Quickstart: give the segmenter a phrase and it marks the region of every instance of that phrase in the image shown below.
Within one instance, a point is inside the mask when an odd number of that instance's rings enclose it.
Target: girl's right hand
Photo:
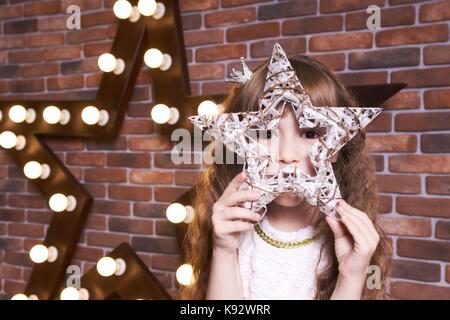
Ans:
[[[220,250],[232,253],[238,248],[240,233],[249,230],[254,227],[254,223],[258,222],[260,218],[259,214],[247,209],[237,206],[241,202],[258,200],[262,193],[258,190],[251,190],[243,191],[238,189],[245,179],[245,173],[241,172],[232,179],[220,198],[212,207],[213,212],[212,215],[214,250]]]

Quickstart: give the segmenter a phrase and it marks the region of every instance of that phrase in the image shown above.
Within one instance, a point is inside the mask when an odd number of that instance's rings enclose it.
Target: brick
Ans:
[[[166,220],[163,220],[159,221],[155,221],[155,233],[158,235],[165,236],[176,237],[176,232],[175,225],[172,223]]]
[[[446,268],[446,282],[449,283],[450,283],[450,265],[447,265]]]
[[[249,8],[238,9],[226,10],[222,10],[206,14],[204,15],[205,22],[205,26],[209,28],[214,27],[231,25],[252,22],[256,20],[256,9],[253,7]],[[183,29],[185,29],[185,23],[183,23]],[[189,28],[192,24],[187,23]],[[201,26],[197,23],[196,26],[198,25],[198,29]],[[185,17],[183,17],[184,22]]]
[[[175,163],[172,161],[171,154],[169,153],[155,153],[154,156],[154,163],[155,167],[170,169],[199,169],[200,167],[200,156],[196,155],[192,155],[190,159],[189,163]]]
[[[136,187],[116,185],[110,185],[108,189],[108,194],[111,199],[125,200],[134,201],[148,201],[152,200],[152,193],[150,187]]]
[[[59,73],[59,66],[60,65],[56,64],[44,63],[46,64],[39,64],[23,66],[21,72],[21,73],[24,78],[27,77],[45,76],[54,75]]]
[[[450,177],[448,176],[427,176],[426,179],[426,189],[427,193],[432,194],[440,194],[444,195],[446,194],[450,195]]]
[[[9,265],[3,264],[1,265],[0,266],[0,277],[4,279],[5,278],[19,280],[21,280],[21,268]]]
[[[6,34],[14,34],[25,33],[29,33],[37,31],[38,27],[37,26],[37,19],[26,19],[22,20],[19,20],[15,21],[7,22],[4,23],[3,32]]]
[[[107,36],[108,29],[104,27],[98,27],[96,28],[91,28],[76,30],[70,30],[67,35],[67,43],[72,44],[79,43],[83,43],[90,42],[98,40],[104,40],[106,39],[108,35]]]
[[[202,10],[217,9],[219,5],[219,1],[217,0],[181,0],[180,3],[180,11],[183,12],[199,11]]]
[[[191,185],[189,186],[195,185],[197,180],[202,172],[181,171],[181,170],[175,172],[175,184],[178,185]]]
[[[165,214],[166,208],[167,210],[168,205],[164,204],[160,204],[138,203],[134,203],[133,206],[133,214],[136,216],[143,217],[162,218],[166,218]]]
[[[128,201],[124,202],[120,201],[110,201],[98,199],[96,199],[93,203],[91,210],[91,213],[93,213],[113,215],[128,216],[130,213],[130,205]]]
[[[33,263],[29,257],[29,253],[28,252],[6,251],[5,253],[4,262],[8,263],[9,264],[16,265],[24,267],[32,267]]]
[[[410,215],[417,215],[433,217],[450,217],[450,199],[446,198],[434,198],[414,197],[410,197],[398,196],[396,205],[397,203],[396,209],[398,213]]]
[[[76,73],[80,73],[95,72],[99,70],[97,60],[92,58],[90,59],[78,60],[67,62],[65,62],[61,63],[61,74],[66,75],[71,75]]]
[[[81,150],[84,148],[84,139],[78,138],[68,140],[64,139],[56,139],[46,140],[46,143],[50,146],[52,150],[60,151]]]
[[[364,71],[366,72],[359,72],[339,73],[338,76],[344,83],[347,86],[360,85],[379,84],[388,82],[388,74],[384,71],[370,72]],[[380,115],[368,126],[372,126],[375,121],[380,121]]]
[[[81,47],[79,46],[66,46],[64,47],[59,47],[55,48],[47,49],[44,50],[44,56],[43,54],[44,59],[48,61],[61,60],[72,60],[77,59],[81,57]]]
[[[426,109],[427,109],[450,108],[450,89],[444,89],[440,90],[429,90],[425,91],[424,96],[424,104]]]
[[[345,33],[337,34],[324,35],[312,36],[309,41],[309,47],[310,51],[331,51],[340,50],[357,49],[372,48],[372,34],[368,32],[361,32],[359,33],[353,33],[349,34]]]
[[[390,113],[386,112],[382,113],[371,122],[365,129],[368,132],[384,132],[391,131],[392,125],[392,114]],[[348,79],[352,74],[349,73],[342,76],[342,73],[340,76],[346,84],[350,82],[346,79]],[[364,83],[367,76],[366,74],[366,77],[363,76],[359,78],[360,83]],[[358,83],[354,81],[358,78],[354,77],[354,80],[349,83]]]
[[[4,66],[0,66],[0,78],[8,78],[19,77],[20,75],[20,65],[2,65]]]
[[[380,195],[379,196],[379,207],[378,209],[380,213],[388,213],[392,212],[393,204],[392,196]]]
[[[121,130],[121,134],[127,135],[146,134],[150,134],[154,132],[154,126],[153,121],[136,119],[126,119],[123,124]],[[148,141],[154,140],[155,138],[159,138],[162,140],[168,141],[169,146],[170,142],[168,137],[160,136],[153,136],[148,138]],[[136,137],[130,137],[128,141],[129,141],[129,146],[132,145],[131,141],[136,141],[140,138]],[[167,149],[170,150],[171,148]],[[145,115],[148,116],[148,114]]]
[[[421,181],[420,176],[410,175],[396,175],[390,174],[388,175],[376,175],[377,186],[379,192],[398,193],[412,193],[410,194],[420,193],[421,189]]]
[[[43,79],[32,79],[28,80],[10,80],[9,83],[9,91],[12,92],[35,92],[44,91],[44,87],[45,87]]]
[[[278,22],[268,22],[266,23],[260,23],[252,25],[244,26],[232,27],[227,29],[226,38],[227,42],[232,42],[245,41],[262,38],[277,37],[280,35],[280,26]]]
[[[45,229],[43,225],[34,224],[10,223],[8,226],[8,234],[11,236],[21,236],[35,238],[43,238],[45,233],[44,234]]]
[[[178,188],[172,187],[155,187],[155,200],[161,202],[172,202],[176,200],[180,197],[185,193],[189,191],[189,188],[185,188],[177,187]]]
[[[384,157],[381,155],[372,155],[373,159],[375,163],[375,169],[378,173],[378,171],[383,171],[384,169]]]
[[[433,260],[450,261],[450,245],[448,242],[440,241],[423,240],[411,239],[397,239],[397,252],[399,256],[402,256],[416,258],[429,260]]]
[[[39,31],[52,31],[67,30],[67,19],[66,15],[61,17],[47,17],[44,19],[39,19],[38,22],[38,27]]]
[[[309,55],[309,57],[323,64],[330,69],[335,71],[344,69],[346,64],[346,59],[345,54],[321,54],[317,55]]]
[[[317,9],[317,4],[315,0],[295,0],[297,1],[292,1],[280,3],[258,6],[258,20],[263,20],[278,19],[282,18],[309,15],[316,13]]]
[[[24,8],[24,12],[25,16],[38,16],[52,14],[60,13],[61,11],[61,1],[41,1],[37,2],[34,2],[26,4],[25,4]]]
[[[172,172],[155,171],[141,170],[132,170],[130,173],[130,182],[140,184],[172,184],[173,180],[173,176]]]
[[[248,4],[258,3],[270,1],[271,0],[222,0],[222,7],[230,7],[243,5]]]
[[[320,12],[322,13],[341,12],[354,10],[361,9],[366,9],[368,6],[373,5],[383,6],[385,2],[384,0],[357,0],[359,1],[351,0],[330,0],[326,1],[320,1]]]
[[[78,245],[74,253],[73,258],[75,260],[80,260],[85,261],[96,262],[101,258],[103,257],[103,250],[101,249],[86,247]]]
[[[18,36],[4,36],[0,37],[0,49],[14,49],[21,48],[25,47],[25,38],[22,34]]]
[[[377,33],[375,38],[377,46],[381,47],[411,44],[415,44],[437,42],[447,41],[449,36],[448,25],[440,24],[441,25],[436,25],[413,27],[393,29],[391,30],[381,31]]]
[[[47,89],[50,90],[63,90],[79,88],[83,88],[84,86],[84,76],[82,75],[77,75],[73,76],[66,76],[64,77],[62,76],[50,78],[47,78]]]
[[[42,51],[38,49],[39,50],[35,50],[17,51],[17,50],[10,52],[8,52],[8,62],[11,63],[35,62],[37,62],[41,61],[43,57],[43,53]]]
[[[103,8],[102,7],[103,0],[77,0],[76,3],[79,6],[81,10],[86,10]],[[74,0],[62,0],[62,8],[66,8],[71,5],[74,4]],[[113,2],[109,7],[105,2],[105,8],[108,7],[112,8]]]
[[[415,135],[400,134],[396,135],[385,135],[369,136],[367,139],[367,144],[371,152],[415,152],[417,148],[417,139]]]
[[[180,259],[178,255],[163,255],[153,254],[151,260],[151,268],[159,270],[176,271],[180,265]]]
[[[7,6],[3,5],[2,8],[2,10],[0,10],[0,20],[5,20],[13,18],[15,18],[23,16],[23,6],[21,5],[9,5]]]
[[[90,193],[94,198],[105,198],[106,196],[106,189],[105,185],[101,185],[93,183],[92,184],[88,184],[84,183],[83,185],[86,189],[86,191]]]
[[[143,237],[137,236],[132,238],[132,247],[137,251],[144,252],[157,253],[174,254],[178,253],[178,244],[176,240],[172,238],[163,238]]]
[[[440,266],[439,264],[416,261],[394,259],[392,262],[392,268],[391,277],[421,281],[434,282],[440,282]]]
[[[3,208],[0,212],[0,221],[4,222],[8,221],[23,222],[25,219],[25,214],[24,210],[16,209],[11,209]],[[15,192],[14,190],[10,190],[9,192]]]
[[[137,137],[133,137],[129,139],[129,146],[130,150],[139,151],[162,151],[166,150],[168,151],[172,149],[172,144],[166,137],[160,136],[153,137],[143,137],[145,138]]]
[[[315,17],[301,18],[293,20],[284,21],[282,24],[282,35],[300,35],[307,34],[324,32],[341,31],[343,27],[343,16],[322,16],[320,17]]]
[[[306,38],[289,38],[291,39],[271,40],[265,40],[257,42],[252,43],[250,46],[251,57],[257,58],[266,57],[270,57],[272,54],[274,44],[277,42],[282,46],[287,55],[295,55],[306,52]]]
[[[119,137],[113,141],[109,142],[101,141],[88,141],[87,145],[87,149],[90,150],[114,151],[121,150],[126,150],[127,148],[127,142],[125,137]]]
[[[425,153],[450,153],[450,134],[425,134],[421,135],[421,151]]]
[[[114,217],[110,217],[108,220],[109,230],[117,232],[136,234],[140,234],[153,235],[154,233],[154,225],[152,221],[141,219],[131,218],[133,219]]]
[[[92,13],[86,13],[82,15],[81,16],[81,24],[82,28],[86,28],[99,25],[108,25],[116,23],[117,19],[112,10],[108,10],[101,12],[97,11]]]
[[[192,82],[192,80],[200,80],[219,79],[223,79],[225,76],[225,66],[222,64],[215,64],[209,63],[207,64],[195,64],[189,66],[189,78]]]
[[[243,56],[244,58],[246,55],[246,46],[242,44],[227,44],[229,45],[216,46],[212,47],[200,48],[196,50],[195,58],[197,62],[207,62],[232,59],[237,59]]]
[[[188,47],[211,44],[219,43],[223,43],[224,37],[224,31],[219,29],[212,30],[204,30],[185,32],[184,35],[185,46]]]
[[[438,45],[434,46],[428,46],[424,48],[424,60],[425,64],[429,65],[444,64],[449,64],[450,62],[450,45]]]
[[[424,4],[420,8],[419,18],[420,22],[432,22],[439,21],[450,20],[450,4],[448,0],[439,1],[434,3]]]
[[[436,223],[435,234],[436,238],[444,239],[449,240],[450,238],[450,222],[448,221],[439,221]]]
[[[40,211],[34,210],[28,210],[27,215],[27,220],[28,222],[37,223],[48,225],[51,221],[52,218],[54,214],[51,210]]]
[[[450,112],[428,112],[426,113],[404,113],[396,115],[395,120],[395,127],[396,131],[418,131],[441,130],[450,130]]]
[[[144,153],[107,153],[107,166],[114,167],[140,168],[146,168],[150,167],[151,159],[150,154]]]
[[[128,243],[129,241],[129,235],[119,234],[114,234],[110,232],[107,233],[103,232],[94,232],[90,231],[88,232],[87,233],[87,245],[92,246],[99,246],[103,247],[114,248],[124,242]]]
[[[42,34],[37,34],[29,35],[27,38],[27,46],[30,47],[47,47],[57,45],[64,45],[65,43],[64,37],[64,33],[46,33]]]
[[[396,94],[380,106],[385,110],[408,109],[418,109],[421,104],[421,96],[419,91],[403,91]]]
[[[442,86],[446,86],[450,85],[450,67],[440,68],[413,69],[392,72],[391,77],[392,82],[402,82],[407,83],[409,88],[419,87]]]
[[[406,25],[413,25],[415,22],[415,8],[411,6],[409,7],[392,8],[386,9],[381,9],[380,13],[381,19],[381,26],[382,28],[386,27]],[[345,26],[346,30],[352,30],[367,29],[367,19],[374,13],[368,13],[364,12],[350,13],[346,15],[345,20]]]
[[[379,222],[381,227],[387,234],[392,235],[408,236],[427,237],[431,236],[431,224],[429,219],[402,218],[385,216],[379,216]]]
[[[84,169],[84,173],[85,181],[94,182],[126,182],[126,169],[100,168],[96,168],[94,169]]]
[[[94,152],[84,152],[82,153],[67,153],[66,156],[66,160],[67,164],[71,165],[90,166],[104,166],[106,162],[105,159],[105,155],[104,153]]]
[[[201,28],[202,24],[202,18],[201,14],[192,14],[190,15],[183,15],[182,18],[182,27],[183,31],[194,29],[198,29]]]
[[[394,67],[415,66],[420,63],[420,48],[400,48],[398,49],[390,49],[382,50],[353,52],[349,54],[349,69],[359,69],[382,68]]]

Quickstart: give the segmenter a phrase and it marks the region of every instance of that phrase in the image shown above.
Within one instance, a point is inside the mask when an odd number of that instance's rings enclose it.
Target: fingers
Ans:
[[[219,200],[220,204],[225,207],[231,207],[236,205],[241,202],[248,201],[255,201],[259,199],[262,193],[258,190],[247,190],[245,191],[235,191],[225,195]]]
[[[241,221],[235,220],[237,221],[225,221],[221,224],[220,228],[220,232],[224,234],[228,234],[233,233],[246,231],[251,229],[254,228],[254,224],[247,222]]]
[[[223,192],[223,196],[233,191],[237,191],[242,183],[245,179],[246,177],[245,172],[242,171],[233,178]]]
[[[250,220],[254,222],[258,222],[260,218],[260,215],[248,209],[236,207],[232,207],[234,208],[228,208],[224,209],[221,213],[223,220],[227,220],[231,221],[237,219],[246,220]]]
[[[341,204],[343,209],[353,215],[364,224],[367,228],[367,235],[376,243],[378,243],[380,238],[378,233],[376,230],[372,221],[365,212],[361,211],[356,208],[351,206],[346,202],[343,200],[341,200],[340,203]]]
[[[343,223],[327,215],[326,220],[332,231],[334,235],[335,240],[345,237],[348,232]]]

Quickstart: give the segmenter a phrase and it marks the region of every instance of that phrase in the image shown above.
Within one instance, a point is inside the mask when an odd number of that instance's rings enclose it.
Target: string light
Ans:
[[[104,72],[112,72],[117,75],[122,74],[125,68],[125,62],[121,59],[116,57],[110,53],[105,53],[101,55],[100,56],[98,60],[98,65],[100,69]]]
[[[197,108],[198,115],[207,116],[212,116],[217,115],[219,111],[218,106],[216,103],[210,100],[205,100],[199,104],[198,109]]]
[[[68,123],[70,119],[70,113],[68,110],[64,109],[62,110],[55,106],[49,106],[44,109],[43,114],[43,120],[50,124],[54,124],[58,123],[62,125],[64,125]]]
[[[13,300],[38,300],[38,299],[37,295],[33,295],[27,296],[25,294],[19,293],[20,294],[16,294],[10,299]]]
[[[87,289],[83,288],[78,289],[74,287],[68,287],[64,289],[63,289],[60,295],[60,299],[63,300],[88,300],[89,298],[89,293]]]
[[[185,286],[191,285],[195,282],[195,278],[193,274],[193,269],[192,265],[188,264],[183,264],[177,269],[176,274],[176,278],[179,283]]]
[[[139,0],[138,5],[138,9],[140,13],[144,16],[153,16],[153,18],[158,19],[162,18],[164,16],[165,12],[165,5],[162,3],[158,2],[158,3],[154,0]]]
[[[116,1],[113,7],[113,11],[117,18],[122,19],[128,19],[132,22],[135,22],[139,20],[140,16],[140,15],[139,11],[137,7],[131,5],[131,3],[125,0],[119,0],[117,1]]]
[[[41,164],[36,161],[30,161],[25,164],[25,165],[23,170],[26,177],[30,179],[38,179],[36,178],[47,179],[50,174],[50,167],[46,164]]]
[[[15,105],[10,108],[9,113],[9,117],[13,122],[17,123],[21,123],[25,121],[27,123],[33,123],[36,118],[36,113],[33,109],[29,108],[28,110],[26,109],[21,105]]]
[[[53,211],[57,212],[61,212],[65,210],[69,212],[73,211],[75,209],[76,205],[76,199],[75,197],[71,195],[67,196],[63,194],[59,193],[56,193],[51,196],[49,200],[49,206]]]
[[[118,276],[122,275],[125,272],[126,268],[126,264],[124,260],[120,258],[116,259],[114,259],[110,257],[103,257],[97,262],[97,266],[96,267],[98,272],[101,276],[108,277],[114,274]]]
[[[173,223],[180,223],[182,222],[189,223],[193,220],[194,214],[195,212],[193,207],[189,205],[185,206],[179,203],[171,203],[166,210],[166,216],[169,221]]]
[[[151,112],[151,116],[154,122],[158,123],[159,124],[164,124],[166,123],[171,124],[175,124],[179,119],[179,113],[178,109],[173,107],[169,108],[167,105],[161,104],[157,104],[152,108]]]
[[[42,263],[46,261],[51,263],[55,261],[57,259],[58,255],[58,250],[53,246],[47,247],[41,244],[36,245],[31,248],[30,252],[30,258],[33,262],[38,263]]]
[[[152,49],[147,50],[144,55],[144,61],[147,66],[154,69],[158,68],[163,71],[167,70],[171,67],[172,63],[172,59],[170,55],[165,53],[164,54],[159,50],[154,48],[150,48]]]
[[[105,110],[100,110],[94,106],[87,106],[82,110],[82,114],[81,115],[82,119],[86,124],[91,125],[97,124],[101,126],[102,126],[106,125],[109,120],[109,115],[107,111]]]
[[[5,131],[0,134],[0,146],[6,149],[11,149],[14,147],[18,150],[22,150],[25,146],[26,145],[26,141],[25,137],[21,135],[17,136],[12,132],[10,131]]]

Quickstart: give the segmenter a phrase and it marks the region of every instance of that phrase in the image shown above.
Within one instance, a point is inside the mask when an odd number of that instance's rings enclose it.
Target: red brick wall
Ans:
[[[394,261],[392,293],[395,298],[450,298],[450,50],[449,37],[450,1],[386,0],[320,0],[274,1],[238,0],[180,0],[193,94],[227,92],[224,79],[240,56],[246,56],[255,65],[269,56],[274,42],[278,40],[289,54],[302,53],[315,57],[337,72],[347,84],[406,82],[410,86],[385,104],[384,114],[371,125],[369,141],[377,163],[383,225],[394,244]],[[78,139],[44,139],[95,198],[87,225],[82,234],[73,262],[87,271],[99,258],[123,241],[128,241],[171,293],[177,292],[174,276],[178,257],[173,229],[164,217],[164,207],[189,188],[201,168],[197,166],[176,167],[169,164],[171,143],[156,134],[149,113],[149,106],[152,101],[151,79],[144,67],[139,76],[120,136],[114,143],[96,143]],[[112,0],[78,0],[44,1],[0,0],[0,95],[5,98],[34,99],[76,99],[94,97],[100,80],[96,57],[109,50],[115,33],[116,19],[112,13]],[[45,200],[4,152],[0,151],[0,295],[5,298],[23,290],[30,273],[28,250],[43,239],[51,213]],[[65,27],[66,9],[69,4],[79,4],[82,10],[82,30],[69,32]],[[376,31],[367,30],[365,9],[372,4],[381,6],[382,28]]]

